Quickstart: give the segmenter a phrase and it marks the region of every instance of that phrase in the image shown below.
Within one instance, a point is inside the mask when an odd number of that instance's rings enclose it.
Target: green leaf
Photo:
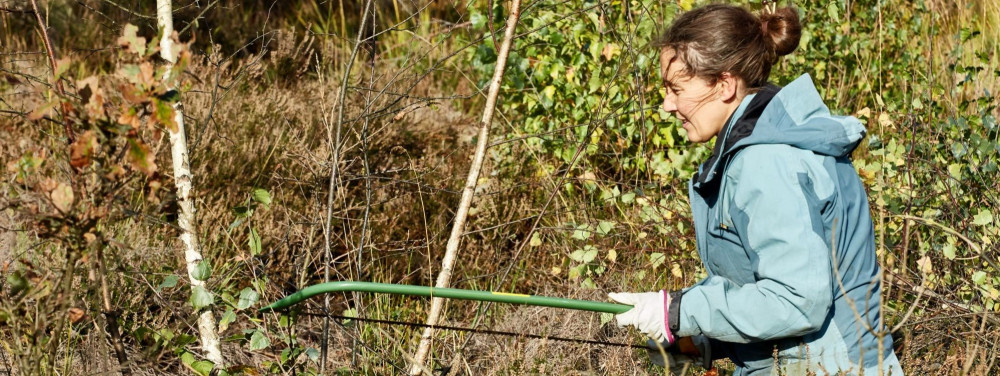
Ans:
[[[248,241],[251,253],[254,257],[262,253],[261,245],[261,239],[255,230],[251,228]]]
[[[614,228],[614,224],[613,222],[605,221],[601,221],[598,225],[596,229],[596,232],[601,235],[606,235]]]
[[[543,242],[538,232],[534,232],[529,242],[529,246],[534,247],[541,245]]]
[[[172,288],[176,286],[179,280],[179,276],[171,274],[165,277],[158,287],[159,289],[168,288]]]
[[[161,124],[171,132],[177,132],[179,129],[175,118],[176,112],[172,104],[166,101],[158,100],[153,100],[154,110],[153,117],[157,122]]]
[[[257,202],[262,204],[266,207],[271,204],[271,197],[268,191],[264,189],[254,188],[251,194],[252,199]]]
[[[950,260],[954,260],[956,256],[956,248],[954,243],[948,243],[943,246],[942,251],[944,255],[944,256]]]
[[[657,268],[665,262],[665,255],[662,253],[657,253],[659,252],[650,254],[649,258],[652,268],[655,269]]]
[[[203,258],[195,267],[191,274],[191,277],[197,280],[202,281],[206,281],[210,278],[212,269],[209,261]]]
[[[249,348],[252,351],[259,350],[267,348],[270,344],[269,338],[266,335],[262,330],[256,330],[252,336],[251,336]]]
[[[214,295],[210,292],[206,290],[203,286],[196,285],[192,287],[192,292],[190,298],[190,302],[192,306],[196,309],[201,309],[209,306],[214,303]]]
[[[11,289],[12,294],[16,294],[28,288],[29,286],[29,281],[23,276],[21,272],[16,271],[7,275],[6,280]]]
[[[237,317],[233,309],[229,308],[221,317],[218,326],[219,324],[218,332],[221,333],[227,330],[229,325],[235,321]]]
[[[979,213],[974,216],[972,224],[980,226],[986,226],[994,221],[993,213],[988,209],[980,209]]]
[[[243,289],[240,294],[239,300],[237,304],[237,309],[243,310],[248,308],[256,304],[259,299],[259,294],[254,290],[248,287]]]
[[[625,204],[628,204],[633,202],[635,198],[635,193],[633,192],[629,192],[621,195],[621,202]]]
[[[600,314],[600,322],[602,326],[606,324],[614,319],[614,314],[605,312]]]
[[[578,240],[583,240],[587,239],[591,237],[592,233],[589,229],[589,227],[586,223],[576,226],[576,227],[571,237]]]
[[[320,353],[317,349],[313,348],[307,348],[305,351],[306,356],[311,360],[315,362],[315,361],[319,361]]]
[[[977,286],[982,285],[986,282],[987,274],[983,271],[978,271],[973,274],[972,279],[973,281]]]
[[[210,361],[206,360],[200,360],[192,363],[190,366],[198,375],[205,376],[209,376],[214,367],[214,363]]]
[[[185,351],[179,356],[183,365],[191,366],[196,360],[193,354],[189,352]]]
[[[238,206],[233,208],[233,212],[236,217],[239,218],[245,218],[251,216],[253,213],[253,209],[247,206]]]

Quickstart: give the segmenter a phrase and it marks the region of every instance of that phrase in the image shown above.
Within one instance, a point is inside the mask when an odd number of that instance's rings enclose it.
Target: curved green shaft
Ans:
[[[436,297],[455,299],[483,301],[551,307],[618,314],[630,310],[633,306],[613,303],[540,296],[449,288],[437,288],[421,286],[347,281],[323,283],[307,287],[267,306],[259,310],[263,312],[286,308],[314,296],[326,293],[347,291],[381,293],[415,296]]]

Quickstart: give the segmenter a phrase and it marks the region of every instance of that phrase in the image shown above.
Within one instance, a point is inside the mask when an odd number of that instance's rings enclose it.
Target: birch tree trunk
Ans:
[[[195,268],[203,258],[197,236],[194,204],[191,197],[192,185],[192,176],[189,168],[188,151],[181,105],[179,101],[174,105],[177,131],[170,133],[172,164],[179,206],[178,223],[181,230],[180,240],[183,244],[187,270],[192,289],[205,287],[205,282],[194,277]],[[223,363],[216,323],[211,306],[201,311],[198,318],[198,327],[204,357],[214,363],[215,367],[221,367]],[[157,0],[157,24],[162,33],[160,42],[161,56],[171,67],[176,61],[176,53],[173,49],[173,39],[172,5],[170,0]]]
[[[520,0],[514,0],[511,6],[503,41],[498,53],[497,63],[492,77],[482,118],[473,162],[470,168],[449,239],[446,248],[446,252],[442,262],[442,268],[438,275],[435,287],[442,288],[449,287],[452,271],[456,260],[462,234],[464,233],[465,223],[485,156],[485,152],[488,144],[489,131],[510,49],[520,14]],[[410,370],[410,375],[418,375],[425,372],[424,364],[429,353],[434,329],[429,327],[424,330]],[[440,298],[433,298],[430,311],[426,321],[426,325],[437,325],[442,311],[444,300]]]

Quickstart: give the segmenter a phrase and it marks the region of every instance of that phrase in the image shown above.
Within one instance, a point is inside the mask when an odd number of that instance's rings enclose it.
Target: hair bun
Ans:
[[[761,28],[767,44],[774,52],[776,57],[789,54],[795,50],[799,43],[801,35],[801,24],[797,13],[794,8],[788,7],[784,7],[775,10],[774,12],[764,12],[759,17],[762,24]]]

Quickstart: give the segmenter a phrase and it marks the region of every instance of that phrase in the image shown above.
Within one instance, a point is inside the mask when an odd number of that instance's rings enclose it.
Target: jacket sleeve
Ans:
[[[810,152],[779,145],[760,145],[746,148],[733,161],[727,186],[732,194],[730,199],[732,222],[753,265],[756,281],[740,285],[722,276],[714,275],[685,291],[678,309],[679,325],[677,335],[684,336],[701,334],[713,339],[729,342],[746,343],[803,335],[819,330],[829,313],[833,298],[831,260],[831,250],[824,238],[826,233],[821,212],[828,202],[817,197],[833,197],[832,180],[822,166],[821,158]]]

